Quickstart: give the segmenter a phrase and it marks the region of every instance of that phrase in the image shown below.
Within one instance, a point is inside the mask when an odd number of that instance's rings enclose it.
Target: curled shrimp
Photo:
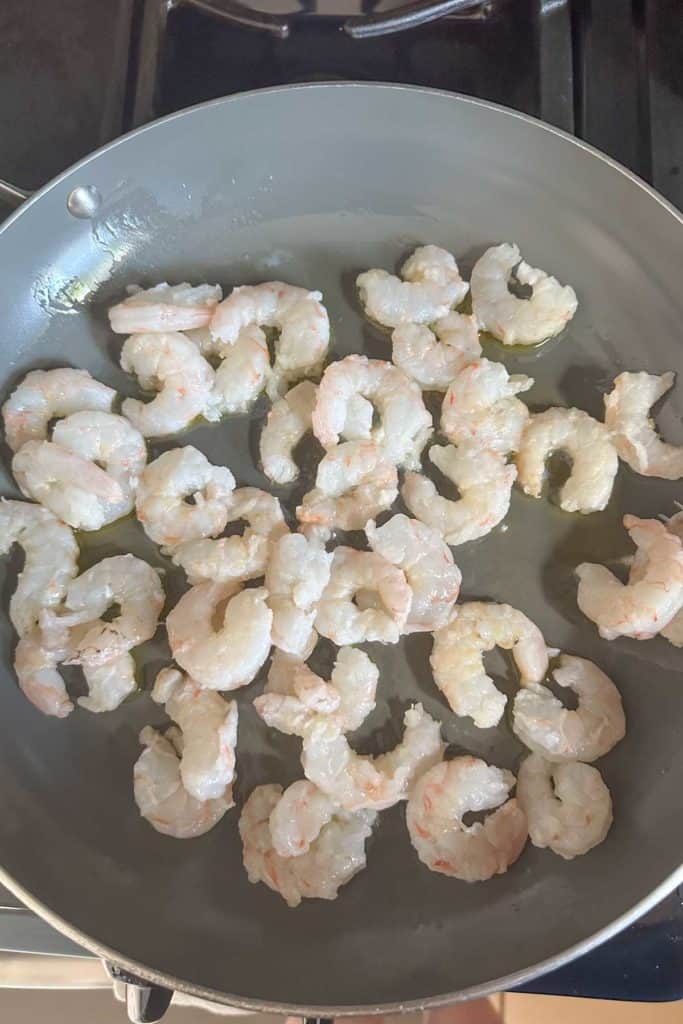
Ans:
[[[473,312],[482,330],[488,331],[505,344],[533,345],[542,342],[558,334],[574,316],[578,305],[576,294],[570,286],[561,286],[555,278],[521,260],[519,249],[515,244],[504,243],[488,249],[473,267],[470,282]],[[531,287],[531,296],[527,299],[517,297],[509,289],[510,278],[516,266],[515,276],[518,282]]]
[[[483,654],[498,647],[511,651],[523,686],[541,681],[545,676],[548,666],[548,651],[540,630],[526,615],[508,605],[491,602],[469,602],[458,607],[456,616],[446,627],[436,632],[430,661],[435,681],[456,714],[471,717],[479,728],[487,728],[497,725],[501,720],[507,700],[484,669]]]
[[[623,523],[638,551],[638,568],[636,580],[625,584],[619,580],[604,566],[588,563],[580,564],[576,570],[579,581],[577,600],[580,611],[598,626],[600,636],[608,640],[623,636],[641,640],[649,639],[666,627],[683,607],[683,543],[665,525],[657,520],[643,519],[627,514],[623,519]]]
[[[293,457],[293,452],[296,446],[311,428],[311,418],[316,399],[317,387],[309,381],[303,381],[295,386],[273,404],[260,437],[260,453],[263,470],[270,480],[277,484],[283,485],[293,482],[299,475],[299,470]]]
[[[401,323],[392,333],[392,361],[424,389],[445,391],[458,372],[470,361],[479,357],[481,350],[476,320],[473,316],[452,312],[438,320],[430,327],[420,323]]]
[[[265,574],[265,586],[269,594],[268,602],[273,614],[272,641],[275,646],[288,654],[302,656],[315,636],[313,626],[319,601],[329,580],[332,554],[325,551],[323,546],[299,534],[285,534],[273,544]]]
[[[367,522],[392,505],[398,495],[398,473],[395,465],[387,459],[381,447],[372,441],[359,440],[344,442],[330,449],[318,464],[315,487],[305,494],[301,505],[295,510],[299,521],[306,526],[320,527],[328,530],[339,529],[350,531],[364,528]]]
[[[519,481],[525,493],[536,498],[540,497],[545,473],[545,462],[555,452],[563,452],[570,456],[572,461],[571,473],[559,492],[559,503],[562,510],[586,514],[604,509],[609,501],[618,467],[618,457],[607,428],[582,410],[574,408],[551,408],[543,412],[532,415],[524,431],[516,460]]]
[[[71,649],[68,631],[61,631],[52,643],[47,643],[40,627],[36,626],[20,637],[15,653],[14,667],[20,689],[31,703],[44,714],[60,718],[66,717],[73,710],[73,705],[68,695],[64,681],[57,666],[69,656]]]
[[[651,407],[674,385],[675,373],[669,372],[658,376],[643,372],[635,373],[623,372],[615,378],[612,391],[605,397],[605,422],[619,455],[634,471],[643,475],[675,480],[683,477],[683,447],[665,443],[658,435],[650,413]]]
[[[117,709],[129,695],[137,690],[135,663],[133,657],[128,653],[123,653],[101,664],[84,662],[82,666],[84,676],[88,689],[88,694],[78,698],[77,703],[86,710],[96,713],[106,712]]]
[[[146,403],[137,399],[127,398],[122,402],[122,412],[145,437],[162,437],[184,430],[207,409],[215,378],[213,369],[190,340],[179,332],[135,334],[126,339],[122,349],[120,361],[123,370],[136,376],[142,390],[159,392],[152,400]]]
[[[219,285],[205,285],[193,286],[186,282],[176,285],[163,282],[149,289],[131,287],[127,298],[110,308],[108,314],[112,331],[121,334],[138,334],[176,332],[206,327],[223,295]]]
[[[460,497],[455,502],[440,495],[434,482],[419,473],[412,472],[406,473],[401,493],[405,504],[415,517],[441,534],[447,544],[458,545],[486,535],[505,518],[509,508],[512,488],[517,472],[514,466],[507,464],[501,453],[478,448],[475,444],[460,447],[432,445],[428,453],[430,461],[459,488]]]
[[[537,683],[528,684],[516,694],[513,704],[513,729],[521,741],[530,749],[552,762],[575,761],[591,762],[608,753],[625,735],[625,718],[620,694],[613,682],[593,663],[585,659],[562,654],[559,665],[551,674],[558,685],[572,689],[578,696],[577,710],[566,709],[547,687]]]
[[[371,641],[386,643],[397,643],[406,623],[412,601],[412,592],[403,571],[373,552],[361,552],[341,545],[334,550],[330,579],[320,599],[315,625],[319,633],[340,646]]]
[[[444,317],[461,302],[469,289],[468,284],[462,280],[455,259],[451,253],[435,245],[425,245],[416,249],[401,267],[401,279],[381,269],[371,269],[359,275],[356,280],[361,302],[368,317],[385,326],[394,328],[404,323],[421,324],[430,324]]]
[[[269,821],[272,842],[276,855],[285,858],[302,856],[308,852],[322,830],[333,818],[336,808],[334,803],[312,783],[304,779],[292,783],[283,793],[271,813]]]
[[[436,530],[402,514],[397,514],[380,527],[371,521],[366,528],[366,533],[371,549],[393,564],[403,570],[412,592],[411,606],[403,632],[433,631],[446,625],[450,619],[460,590],[462,575],[454,560],[450,549]]]
[[[266,386],[270,372],[270,360],[265,333],[254,324],[243,329],[234,345],[223,347],[222,359],[215,372],[214,385],[203,413],[207,420],[213,422],[218,421],[223,415],[246,412],[253,404]]]
[[[107,412],[93,411],[82,411],[70,415],[56,424],[53,432],[52,441],[68,451],[99,466],[118,483],[126,499],[125,511],[120,514],[126,514],[133,509],[135,494],[141,474],[147,462],[147,450],[145,441],[140,432],[124,417]]]
[[[441,430],[451,443],[457,445],[473,443],[487,449],[505,454],[519,449],[523,431],[529,417],[528,407],[514,396],[529,389],[534,383],[534,379],[523,375],[508,375],[505,365],[485,359],[478,359],[465,365],[451,382],[444,398],[441,413]]]
[[[484,881],[507,870],[520,856],[527,839],[527,819],[517,799],[508,799],[508,795],[515,783],[515,775],[472,756],[460,756],[450,761],[437,764],[424,774],[417,782],[407,804],[406,819],[410,838],[420,860],[431,870],[468,882]],[[486,819],[466,826],[463,819],[468,812],[479,812],[494,810]]]
[[[613,820],[611,795],[597,768],[579,761],[559,764],[546,760],[539,753],[532,753],[520,765],[517,782],[517,800],[527,816],[531,842],[536,847],[547,848],[567,860],[586,853],[605,839]]]

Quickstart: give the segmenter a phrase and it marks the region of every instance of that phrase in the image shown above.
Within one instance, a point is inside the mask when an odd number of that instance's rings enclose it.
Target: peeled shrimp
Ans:
[[[29,701],[44,714],[60,718],[66,717],[73,710],[73,705],[67,693],[66,688],[57,666],[69,656],[70,648],[68,631],[61,631],[56,640],[48,645],[40,628],[38,625],[20,637],[15,653],[14,666],[20,688]]]
[[[299,476],[299,470],[293,458],[293,451],[299,442],[311,427],[311,418],[316,399],[317,387],[309,381],[303,381],[291,389],[281,398],[274,403],[269,413],[260,437],[260,455],[264,473],[275,483],[283,485],[293,482]]]
[[[622,521],[638,550],[638,565],[637,580],[624,584],[603,566],[589,563],[580,564],[576,570],[579,580],[577,599],[580,610],[597,625],[600,635],[608,640],[623,636],[641,640],[649,639],[666,627],[683,607],[683,543],[663,523],[652,519],[642,519],[627,514]]]
[[[145,333],[131,336],[124,342],[120,359],[123,370],[135,375],[143,390],[160,392],[148,403],[127,397],[122,404],[122,412],[145,437],[160,437],[179,432],[189,426],[207,407],[214,383],[214,371],[190,340],[180,333]]]
[[[483,654],[497,647],[512,651],[523,686],[541,681],[548,670],[548,653],[544,639],[538,627],[521,612],[508,605],[491,602],[469,602],[458,607],[456,617],[443,629],[436,632],[430,662],[436,684],[446,697],[454,713],[463,716],[470,716],[478,727],[487,728],[497,725],[501,720],[507,700],[484,669]]]
[[[442,497],[431,480],[419,473],[406,473],[401,493],[404,501],[411,513],[424,523],[439,532],[448,544],[458,545],[486,535],[503,520],[509,509],[512,486],[517,474],[515,467],[507,464],[500,453],[479,448],[473,445],[459,447],[433,445],[429,450],[429,458],[440,471],[458,487],[460,498],[455,501]]]
[[[403,632],[433,631],[446,625],[453,613],[453,609],[459,593],[462,576],[449,548],[435,529],[399,513],[378,528],[372,520],[366,527],[366,533],[370,547],[389,562],[403,570],[412,592],[411,606]]]
[[[535,847],[548,848],[568,861],[585,853],[605,839],[613,820],[611,795],[597,768],[580,762],[555,764],[532,752],[520,765],[517,783],[517,798],[527,817],[531,842]]]
[[[570,286],[561,286],[555,278],[521,260],[517,245],[504,243],[488,249],[474,266],[471,276],[472,309],[481,329],[488,331],[507,345],[519,344],[524,345],[537,344],[558,334],[574,316],[578,305],[576,294]],[[527,299],[517,297],[509,289],[510,276],[516,266],[515,277],[520,284],[531,286],[532,296]]]
[[[258,326],[252,325],[243,329],[234,345],[225,347],[224,355],[215,373],[214,385],[203,413],[206,419],[213,422],[219,420],[224,414],[242,413],[248,410],[266,386],[270,371],[270,359],[265,334]]]
[[[329,580],[332,554],[325,551],[323,546],[298,534],[286,534],[273,544],[265,575],[265,586],[269,594],[268,603],[273,613],[272,642],[276,647],[289,654],[302,656],[309,646],[314,635],[313,626],[320,598]]]
[[[73,414],[55,424],[52,440],[66,450],[101,467],[118,483],[126,499],[125,510],[121,514],[126,514],[133,510],[135,494],[141,474],[147,462],[147,450],[145,441],[140,433],[125,417],[106,412],[84,411]]]
[[[142,816],[160,833],[176,838],[183,839],[197,837],[207,832],[219,822],[227,810],[234,806],[231,787],[227,788],[222,796],[202,802],[188,793],[183,784],[180,771],[180,759],[183,749],[182,735],[178,729],[171,727],[164,736],[151,727],[145,727],[140,734],[140,741],[146,748],[134,765],[134,797]]]
[[[193,587],[182,596],[167,618],[168,639],[173,657],[184,670],[202,687],[215,690],[232,690],[250,683],[268,656],[271,645],[272,614],[266,602],[267,592],[263,587],[237,591],[236,585],[207,582]],[[214,618],[221,605],[226,602],[220,628],[214,629]]]
[[[680,610],[660,632],[660,635],[664,637],[672,644],[677,647],[683,647],[683,609]],[[683,542],[683,510],[666,520],[667,529]],[[635,571],[635,562],[639,559],[637,554],[630,576],[631,580],[635,583],[636,579],[634,575]],[[645,571],[647,563],[647,558],[644,558],[643,571]]]
[[[658,376],[644,373],[625,373],[616,376],[611,393],[605,396],[605,422],[619,455],[634,471],[643,475],[675,480],[683,477],[683,447],[665,443],[658,435],[650,413],[651,407],[674,385],[675,373],[668,372]]]
[[[541,413],[532,415],[524,431],[516,461],[520,483],[525,493],[537,498],[541,496],[546,460],[554,453],[560,451],[570,455],[572,462],[571,473],[559,492],[559,503],[562,510],[586,514],[604,509],[609,501],[618,467],[618,458],[607,427],[581,410],[574,408],[551,408]]]
[[[87,710],[98,713],[117,709],[125,699],[137,689],[135,663],[130,653],[124,653],[101,664],[83,662],[83,671],[89,695],[78,698],[77,704]]]
[[[47,440],[49,421],[80,411],[87,410],[110,411],[117,392],[94,379],[87,371],[65,367],[51,370],[35,370],[28,373],[14,390],[2,407],[6,439],[9,446],[15,452],[27,441]]]
[[[318,464],[315,488],[304,495],[303,502],[295,511],[301,524],[332,529],[352,530],[363,529],[368,521],[392,505],[398,495],[398,473],[395,465],[387,459],[381,447],[372,441],[361,440],[344,442],[330,449]]]
[[[441,431],[452,444],[461,445],[470,442],[487,449],[505,454],[519,449],[523,431],[529,417],[527,405],[514,396],[529,389],[534,383],[534,379],[523,375],[509,375],[503,364],[484,359],[478,359],[463,367],[450,384],[443,402],[441,414]]]
[[[473,316],[452,312],[438,320],[430,327],[417,323],[403,323],[394,329],[392,336],[392,361],[424,389],[445,391],[458,372],[470,361],[479,357],[481,351],[476,320]]]
[[[276,837],[281,838],[277,810],[280,800],[285,799],[288,808],[297,803],[278,784],[257,786],[246,801],[239,822],[239,829],[243,845],[243,860],[250,882],[262,882],[281,895],[290,907],[297,907],[303,898],[335,899],[341,886],[345,884],[366,865],[365,841],[371,834],[376,817],[374,812],[363,810],[350,814],[336,809],[330,820],[318,810],[316,823],[309,814],[308,808],[296,808],[296,813],[306,819],[294,823],[305,837],[308,849],[296,856],[283,857],[276,851],[270,821],[275,813]],[[316,824],[321,825],[315,836]]]
[[[406,323],[419,324],[430,324],[446,316],[466,296],[469,286],[461,278],[456,262],[451,253],[435,245],[427,245],[417,248],[401,267],[401,279],[381,269],[373,269],[360,274],[356,281],[361,301],[368,316],[384,326],[393,327]]]
[[[363,552],[341,546],[334,550],[330,579],[321,597],[315,622],[315,626],[319,633],[340,646],[371,641],[386,643],[397,643],[406,623],[412,601],[412,592],[403,571],[373,552]]]
[[[552,674],[557,684],[572,689],[578,696],[577,710],[566,709],[549,688],[538,683],[527,684],[516,694],[513,705],[513,729],[521,741],[531,750],[553,762],[576,761],[592,762],[607,753],[625,736],[625,719],[620,694],[613,682],[594,663],[582,658],[562,654],[559,666]]]
[[[306,777],[340,806],[349,811],[362,809],[383,810],[408,797],[412,788],[419,777],[441,759],[445,746],[441,738],[440,724],[429,716],[419,703],[407,709],[404,718],[404,734],[400,743],[391,751],[374,758],[358,754],[352,749],[336,722],[320,717],[315,718],[304,732],[302,748],[302,764]]]
[[[370,436],[382,449],[387,459],[397,465],[411,467],[418,465],[421,452],[432,432],[432,420],[424,404],[420,387],[401,370],[390,363],[357,355],[351,355],[328,366],[321,379],[312,416],[313,433],[327,449],[337,444],[349,421],[349,406],[352,399],[363,398],[371,402],[377,409],[381,423],[371,429]],[[352,420],[356,437],[358,432],[358,407],[354,406]]]
[[[283,793],[271,813],[269,821],[272,842],[276,855],[285,858],[301,856],[308,852],[322,830],[332,819],[336,809],[334,803],[312,783],[304,779],[292,783]]]
[[[112,331],[121,334],[136,334],[176,332],[205,327],[209,322],[222,296],[222,291],[219,285],[206,285],[193,286],[186,282],[173,286],[164,282],[148,289],[131,288],[126,299],[110,308],[108,315]]]
[[[508,793],[515,784],[515,775],[471,756],[460,756],[450,761],[437,764],[419,779],[408,801],[406,817],[410,838],[420,860],[431,870],[468,882],[485,881],[497,874],[502,874],[517,860],[527,840],[527,823],[525,813],[516,799],[508,799]],[[495,809],[485,820],[466,826],[462,820],[468,812],[477,812]]]

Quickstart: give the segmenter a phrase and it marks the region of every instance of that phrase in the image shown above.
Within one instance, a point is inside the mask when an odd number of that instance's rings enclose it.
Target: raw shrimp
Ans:
[[[65,717],[74,709],[57,666],[69,656],[70,648],[68,630],[61,631],[55,641],[47,644],[40,628],[36,626],[27,633],[20,637],[15,653],[14,666],[20,688],[29,701],[44,714],[60,718]]]
[[[441,414],[441,431],[452,444],[459,445],[471,442],[487,449],[505,454],[519,449],[523,430],[530,415],[526,405],[514,396],[529,389],[534,383],[533,378],[522,375],[509,376],[503,364],[484,359],[478,359],[463,367],[450,384],[443,402]]]
[[[607,753],[625,736],[625,719],[620,694],[613,682],[593,663],[585,659],[562,654],[558,668],[551,673],[557,684],[572,689],[578,696],[577,710],[566,709],[549,688],[538,683],[527,684],[516,694],[513,705],[513,729],[521,741],[531,750],[553,762],[576,761],[592,762]]]
[[[235,701],[228,702],[217,692],[203,689],[193,680],[175,669],[165,668],[157,675],[152,692],[152,699],[165,705],[167,714],[176,722],[182,732],[183,746],[180,761],[180,776],[184,789],[199,802],[223,798],[234,780],[238,721],[238,708]]]
[[[470,361],[479,357],[481,351],[476,320],[473,316],[452,312],[438,320],[430,327],[416,323],[404,323],[395,328],[392,334],[392,361],[424,389],[445,391],[458,372]]]
[[[147,462],[147,450],[145,441],[139,431],[123,417],[108,412],[85,411],[75,413],[59,421],[54,428],[52,440],[66,450],[101,467],[118,483],[126,499],[125,511],[120,514],[127,514],[133,509],[135,494],[141,474]]]
[[[245,520],[247,525],[242,534],[215,539],[190,540],[179,545],[173,552],[173,562],[184,569],[191,584],[209,580],[222,583],[255,578],[264,574],[274,543],[288,531],[278,499],[268,493],[257,488],[243,487],[234,491],[227,511],[227,523]]]
[[[62,601],[69,582],[77,573],[78,548],[71,529],[43,507],[19,501],[2,499],[0,503],[0,554],[6,554],[15,543],[19,544],[25,555],[24,567],[18,578],[17,587],[10,600],[9,609],[10,620],[21,638],[38,623],[41,610],[46,607],[54,607]]]
[[[507,464],[501,453],[481,449],[474,445],[459,447],[433,445],[429,450],[429,458],[442,473],[457,486],[461,497],[455,501],[440,496],[433,481],[419,473],[406,473],[401,493],[406,506],[418,519],[441,534],[448,544],[458,545],[486,535],[503,520],[509,509],[512,486],[517,474],[515,467]]]
[[[303,736],[307,728],[317,716],[324,716],[344,733],[358,729],[375,705],[379,670],[364,651],[350,647],[341,647],[338,652],[329,682],[326,682],[301,661],[275,653],[264,693],[254,700],[254,708],[268,725],[290,735]]]
[[[470,281],[473,312],[482,330],[487,330],[506,345],[528,345],[540,343],[558,334],[574,316],[578,305],[576,294],[570,286],[561,286],[555,278],[521,260],[519,248],[514,244],[504,243],[488,249],[473,267]],[[517,297],[509,289],[510,276],[516,266],[515,276],[518,282],[531,287],[532,295],[527,299]]]
[[[623,636],[641,640],[649,639],[666,627],[683,607],[683,543],[663,523],[653,519],[642,519],[627,514],[623,519],[623,523],[637,549],[638,569],[636,581],[623,584],[604,566],[588,563],[580,564],[576,570],[579,580],[577,602],[581,611],[598,626],[600,636],[608,640]]]
[[[520,764],[517,783],[517,800],[527,816],[531,842],[535,847],[548,848],[568,861],[585,853],[605,839],[613,820],[611,795],[599,772],[595,767],[579,762],[556,764],[544,759],[540,754],[533,753]]]
[[[403,572],[374,552],[363,552],[341,546],[334,550],[330,579],[321,597],[315,622],[315,626],[319,633],[339,646],[374,641],[385,643],[397,643],[407,620],[412,601],[412,592]]]
[[[243,413],[250,408],[266,385],[270,371],[270,359],[265,334],[258,326],[252,325],[243,329],[234,345],[227,346],[221,362],[215,372],[214,385],[203,413],[206,419],[211,422],[218,421],[224,414]]]
[[[313,540],[309,540],[300,534],[286,534],[273,544],[265,575],[265,586],[269,594],[268,603],[273,613],[272,642],[276,647],[289,654],[301,656],[309,646],[314,635],[313,625],[319,600],[329,580],[332,555]]]
[[[86,371],[66,367],[49,370],[35,370],[28,373],[14,390],[2,407],[6,439],[9,446],[15,452],[27,441],[47,440],[50,421],[80,411],[89,410],[110,411],[116,396],[116,391],[97,381]]]
[[[147,333],[130,336],[124,343],[120,359],[123,370],[135,375],[143,390],[160,392],[148,403],[127,397],[122,404],[122,412],[145,437],[160,437],[179,432],[189,426],[207,407],[215,379],[214,371],[190,340],[180,333]]]
[[[531,416],[524,431],[516,461],[520,483],[525,493],[536,498],[541,497],[546,461],[554,452],[565,452],[572,460],[571,473],[559,492],[559,503],[562,510],[586,514],[604,509],[609,501],[618,467],[618,458],[607,427],[580,409],[555,407]]]
[[[134,797],[142,816],[160,833],[176,838],[183,839],[200,836],[214,827],[234,804],[231,787],[227,788],[222,796],[205,801],[198,800],[187,792],[182,783],[179,757],[184,749],[180,730],[170,727],[164,736],[152,727],[145,727],[140,734],[140,741],[146,748],[134,765]]]
[[[328,366],[321,379],[312,416],[313,432],[324,447],[329,448],[338,443],[349,421],[350,402],[360,397],[372,402],[378,411],[380,423],[370,431],[370,438],[381,446],[386,457],[397,466],[416,467],[419,463],[419,457],[432,431],[432,420],[424,404],[420,387],[401,370],[390,363],[357,355],[351,355]],[[357,436],[359,414],[358,405],[353,405],[351,421]]]
[[[186,282],[174,286],[164,282],[148,289],[131,287],[126,299],[110,308],[108,314],[111,328],[116,334],[139,334],[175,332],[206,327],[223,295],[219,285],[205,285],[193,286]]]
[[[374,758],[358,754],[352,749],[336,722],[320,717],[314,718],[304,731],[302,750],[302,764],[306,777],[340,806],[349,811],[362,809],[383,810],[408,797],[412,788],[421,775],[442,758],[445,745],[442,740],[440,724],[425,712],[421,703],[409,707],[404,716],[404,734],[400,743],[391,751]]]
[[[460,716],[471,716],[478,727],[487,728],[497,725],[501,720],[507,699],[498,689],[484,668],[483,655],[496,647],[511,650],[523,685],[539,682],[544,678],[548,667],[548,651],[543,637],[537,626],[521,612],[509,605],[490,602],[469,602],[458,607],[456,616],[445,628],[436,632],[430,662],[436,684],[446,697],[453,711]]]
[[[222,532],[228,520],[228,511],[236,482],[229,468],[212,465],[201,451],[189,445],[164,452],[147,466],[140,479],[136,499],[136,514],[146,533],[155,542],[170,552],[182,542],[216,535]]]
[[[446,625],[453,613],[453,609],[459,593],[462,577],[449,548],[435,529],[399,513],[378,528],[372,520],[365,529],[370,547],[385,559],[403,570],[412,592],[411,606],[403,632],[433,631]]]
[[[468,284],[462,280],[455,260],[451,253],[435,245],[425,245],[416,249],[403,265],[400,272],[402,280],[381,269],[371,269],[359,275],[356,280],[361,302],[368,317],[387,327],[396,327],[403,323],[430,324],[444,317],[461,302],[469,289]]]
[[[304,496],[302,504],[295,509],[298,519],[303,525],[322,527],[328,529],[356,530],[364,528],[367,522],[392,505],[398,494],[398,473],[395,465],[387,459],[382,448],[373,441],[360,440],[344,442],[331,448],[318,464],[315,487]]]
[[[650,413],[651,407],[674,385],[675,373],[668,372],[658,376],[643,372],[635,373],[624,372],[615,377],[612,393],[605,396],[605,422],[619,455],[634,471],[643,475],[675,480],[683,477],[683,447],[665,443],[658,435]]]
[[[88,688],[88,696],[77,698],[79,706],[96,713],[114,710],[132,693],[137,689],[134,660],[129,653],[124,653],[99,665],[83,662],[83,672]]]
[[[304,779],[292,783],[283,793],[271,813],[269,821],[272,843],[276,854],[282,858],[297,857],[308,852],[322,830],[332,819],[337,809],[334,803],[312,783]]]
[[[272,613],[267,604],[267,592],[263,587],[238,591],[237,585],[206,582],[193,587],[182,596],[167,618],[168,639],[173,657],[184,670],[203,688],[218,690],[232,690],[250,683],[268,656],[271,645]],[[215,629],[213,623],[220,606],[227,601],[219,629]]]
[[[297,856],[281,857],[274,848],[270,820],[283,796],[282,788],[277,784],[256,786],[246,802],[239,820],[239,830],[243,845],[243,859],[250,883],[262,882],[275,892],[279,893],[290,907],[297,907],[303,898],[335,899],[341,886],[347,883],[366,865],[365,842],[371,834],[376,814],[365,809],[351,814],[336,809],[331,820],[322,826],[316,837],[312,837],[313,825],[308,828],[309,850]]]
[[[680,610],[660,632],[660,635],[664,637],[672,644],[677,647],[683,647],[683,609]],[[683,542],[683,511],[680,511],[673,516],[665,521],[668,530]],[[635,572],[635,562],[639,560],[637,555],[629,578],[636,583]],[[644,558],[643,571],[645,571],[648,558]]]
[[[524,812],[516,799],[508,799],[508,794],[516,782],[514,775],[471,756],[460,756],[450,761],[437,764],[419,779],[408,801],[406,817],[410,838],[420,860],[431,870],[468,882],[484,881],[507,870],[519,858],[527,838],[527,822]],[[485,820],[466,826],[462,820],[468,812],[494,810]]]
[[[303,381],[291,389],[281,398],[274,403],[269,413],[260,437],[260,453],[263,470],[267,477],[275,483],[283,485],[293,482],[299,475],[299,470],[293,458],[293,451],[302,438],[311,428],[311,418],[316,399],[317,387],[309,381]]]

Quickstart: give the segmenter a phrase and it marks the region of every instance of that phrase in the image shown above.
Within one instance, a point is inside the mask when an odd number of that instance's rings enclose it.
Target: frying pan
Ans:
[[[628,718],[628,737],[598,765],[614,797],[615,824],[603,845],[572,863],[530,846],[509,873],[477,886],[460,883],[423,869],[408,841],[402,806],[387,811],[368,847],[368,867],[331,902],[307,901],[296,911],[244,876],[234,810],[206,837],[184,842],[163,838],[139,818],[131,795],[138,729],[164,720],[146,693],[112,713],[94,716],[78,710],[63,722],[44,718],[23,697],[12,680],[12,634],[3,615],[0,770],[0,879],[36,912],[85,947],[148,980],[243,1007],[327,1015],[433,1006],[513,986],[586,951],[630,923],[682,880],[683,695],[680,653],[663,640],[602,642],[576,608],[573,566],[586,559],[611,562],[629,552],[620,518],[624,511],[646,516],[673,512],[676,485],[640,477],[621,467],[609,508],[582,518],[516,492],[505,528],[454,552],[464,574],[463,596],[510,601],[540,625],[548,643],[597,661],[620,686]],[[536,378],[531,407],[573,403],[600,417],[604,390],[621,369],[680,370],[683,293],[680,280],[683,222],[674,209],[626,170],[565,134],[521,115],[464,97],[397,86],[332,84],[270,90],[224,99],[164,119],[111,144],[57,179],[23,207],[0,231],[2,337],[5,393],[28,368],[71,363],[131,395],[136,385],[118,369],[119,340],[108,331],[105,305],[131,282],[219,280],[225,286],[276,277],[323,291],[331,317],[334,357],[358,350],[387,358],[389,337],[363,320],[354,292],[354,274],[368,266],[392,267],[417,243],[435,242],[455,251],[466,275],[485,246],[503,240],[517,241],[527,259],[576,287],[581,307],[565,334],[539,350],[504,350],[489,342],[484,353]],[[507,723],[484,731],[450,713],[427,669],[431,638],[419,635],[396,647],[370,647],[382,670],[378,705],[354,743],[364,753],[388,749],[398,740],[403,708],[418,697],[440,719],[453,753],[468,751],[514,771],[522,752]],[[261,781],[289,781],[300,775],[297,740],[268,733],[249,705],[263,677],[240,693],[239,802]],[[245,483],[266,486],[255,459],[264,403],[253,413],[152,446],[152,454],[178,443],[194,443]],[[118,550],[132,550],[165,570],[169,608],[186,585],[133,521],[82,539],[82,567]],[[671,441],[681,443],[681,386],[666,402],[659,422]],[[146,685],[166,656],[162,637],[141,653]],[[5,599],[14,584],[16,565],[2,565]],[[505,666],[494,666],[509,694],[514,686]],[[8,473],[2,491],[17,493]],[[297,494],[277,491],[291,507]]]

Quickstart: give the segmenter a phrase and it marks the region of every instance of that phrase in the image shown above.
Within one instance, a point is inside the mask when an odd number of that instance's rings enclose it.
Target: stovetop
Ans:
[[[27,191],[34,189],[100,144],[154,117],[217,96],[281,83],[337,79],[354,79],[410,83],[466,93],[517,108],[575,134],[624,163],[683,209],[683,18],[678,0],[460,0],[460,12],[419,26],[430,0],[411,3],[407,18],[400,0],[249,0],[249,8],[236,0],[66,0],[37,7],[22,0],[3,0],[0,21],[0,177]],[[683,900],[678,890],[626,931],[580,959],[524,987],[529,991],[640,1000],[670,1000],[683,997]],[[0,950],[88,956],[0,890]]]

